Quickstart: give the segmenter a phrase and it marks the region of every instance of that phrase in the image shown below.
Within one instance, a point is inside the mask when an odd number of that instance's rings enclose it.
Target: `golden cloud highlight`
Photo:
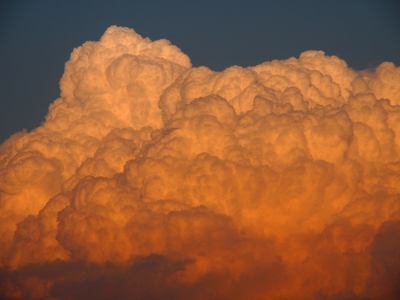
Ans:
[[[166,40],[152,41],[143,38],[131,29],[111,26],[98,42],[87,42],[73,51],[60,81],[61,95],[50,107],[44,124],[31,132],[16,133],[0,146],[0,292],[5,299],[378,299],[399,299],[400,293],[400,69],[385,61],[373,72],[358,72],[348,68],[344,61],[319,51],[306,51],[297,58],[268,62],[249,68],[234,66],[217,73],[205,67],[193,68],[188,57]]]

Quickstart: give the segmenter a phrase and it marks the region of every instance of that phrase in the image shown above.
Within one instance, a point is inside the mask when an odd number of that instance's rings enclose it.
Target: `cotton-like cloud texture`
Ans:
[[[0,290],[4,299],[399,299],[400,293],[400,69],[387,61],[373,71],[355,72],[342,60],[319,51],[306,51],[297,58],[268,62],[249,68],[234,66],[217,73],[205,67],[192,68],[189,58],[166,40],[152,41],[143,38],[130,29],[111,26],[98,42],[88,42],[73,51],[60,81],[61,95],[50,107],[45,123],[34,131],[17,133],[0,146],[0,223],[1,245]]]

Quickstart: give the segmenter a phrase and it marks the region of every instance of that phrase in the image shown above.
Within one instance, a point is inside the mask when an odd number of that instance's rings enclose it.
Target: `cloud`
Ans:
[[[73,51],[60,83],[61,95],[50,107],[44,124],[31,132],[16,133],[0,147],[0,172],[2,280],[0,286],[6,299],[66,299],[95,298],[182,299],[394,299],[398,296],[398,224],[400,219],[399,162],[400,145],[399,68],[385,62],[373,72],[355,72],[337,57],[327,56],[321,51],[307,51],[298,58],[269,62],[246,68],[235,66],[217,73],[205,67],[192,68],[188,57],[166,40],[154,41],[144,39],[131,29],[111,26],[98,42],[88,42]]]

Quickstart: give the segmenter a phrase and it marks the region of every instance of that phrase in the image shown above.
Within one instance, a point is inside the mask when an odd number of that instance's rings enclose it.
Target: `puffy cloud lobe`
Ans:
[[[61,97],[51,105],[45,124],[30,133],[17,133],[0,147],[2,239],[1,252],[3,264],[1,287],[6,298],[106,298],[117,295],[121,298],[156,299],[262,299],[266,298],[295,299],[396,299],[398,295],[398,224],[400,219],[399,172],[400,120],[398,67],[385,62],[373,72],[355,72],[338,58],[325,56],[322,51],[309,51],[288,60],[267,62],[249,69],[235,66],[218,73],[205,67],[191,68],[189,58],[165,40],[153,42],[142,38],[132,30],[113,26],[109,28],[99,42],[88,42],[73,51],[61,81]]]

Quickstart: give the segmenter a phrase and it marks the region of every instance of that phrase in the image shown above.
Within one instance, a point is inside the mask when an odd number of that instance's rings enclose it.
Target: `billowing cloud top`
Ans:
[[[400,69],[387,61],[373,71],[355,72],[342,60],[319,51],[306,51],[297,58],[268,62],[249,68],[234,66],[217,73],[205,67],[192,68],[189,58],[166,40],[150,41],[130,29],[111,26],[98,42],[88,42],[73,51],[60,81],[61,95],[50,107],[45,123],[33,131],[16,133],[0,147],[0,235],[1,275],[0,290],[5,299],[372,299],[397,299],[400,295]]]

